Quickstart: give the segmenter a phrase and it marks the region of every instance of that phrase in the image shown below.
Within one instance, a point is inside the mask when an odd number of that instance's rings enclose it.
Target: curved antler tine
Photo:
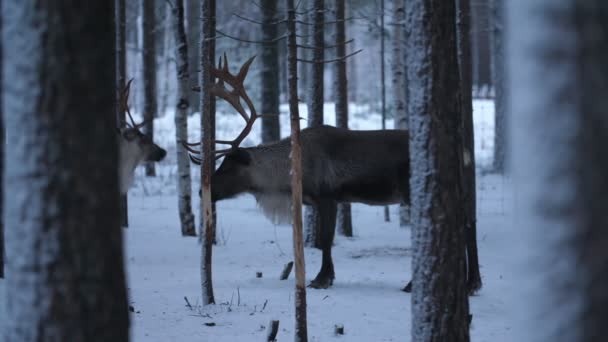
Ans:
[[[242,83],[246,77],[250,66],[256,57],[256,55],[255,55],[245,62],[239,71],[238,75],[236,77],[238,81]]]
[[[189,154],[189,157],[191,161],[195,164],[200,165],[201,163],[201,159],[196,157],[191,154]]]
[[[224,71],[229,74],[229,68],[226,54],[225,51],[223,56],[224,58]]]

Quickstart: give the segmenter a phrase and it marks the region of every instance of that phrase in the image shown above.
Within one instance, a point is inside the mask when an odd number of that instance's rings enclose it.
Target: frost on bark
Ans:
[[[324,117],[324,62],[324,50],[325,0],[313,0],[313,16],[312,35],[313,39],[312,44],[314,47],[312,54],[314,63],[311,64],[310,73],[311,71],[308,109],[308,127],[314,127],[323,125]],[[311,247],[320,248],[320,232],[321,228],[320,219],[317,208],[314,206],[305,206],[305,240],[306,246]]]
[[[201,250],[201,280],[203,305],[215,304],[212,281],[212,248],[215,235],[214,230],[214,220],[211,198],[211,177],[215,162],[212,145],[213,133],[213,118],[210,89],[212,84],[211,67],[213,62],[210,58],[210,50],[213,46],[208,38],[215,35],[212,31],[214,19],[215,0],[206,0],[201,2],[200,11],[201,24],[200,29],[200,65],[199,82],[201,86],[200,104],[201,112],[201,162],[201,189],[202,193],[201,200],[200,226]]]
[[[442,0],[411,0],[406,2],[406,24],[409,32],[406,59],[408,67],[408,91],[410,95],[408,107],[410,135],[412,218],[413,271],[412,288],[412,341],[469,341],[469,312],[466,282],[465,247],[465,232],[461,210],[462,195],[459,150],[462,146],[458,135],[462,126],[461,118],[462,112],[459,74],[453,70],[458,70],[456,38],[456,13],[454,3]]]
[[[307,334],[306,289],[305,280],[305,264],[304,247],[302,229],[302,155],[301,151],[297,83],[297,63],[296,18],[293,0],[287,0],[288,52],[288,80],[290,119],[291,127],[291,175],[293,218],[293,246],[295,265],[295,274],[296,278],[295,289],[295,333],[294,340],[297,342],[304,342],[308,341]]]
[[[494,104],[495,102],[495,125],[493,169],[499,173],[504,173],[506,168],[507,132],[507,123],[506,121],[508,96],[507,91],[507,82],[505,69],[506,65],[504,59],[503,39],[504,35],[504,8],[503,0],[491,0],[491,21],[492,55],[492,74],[495,93]]]
[[[261,113],[268,116],[262,117],[262,142],[266,143],[280,140],[279,103],[279,65],[278,42],[276,39],[278,35],[278,31],[277,0],[264,0],[260,2],[263,20],[262,31],[262,39],[264,42],[261,46],[261,69],[260,73],[261,83]]]
[[[190,109],[189,94],[191,91],[189,85],[188,43],[186,37],[184,25],[184,0],[176,0],[173,9],[172,25],[175,37],[176,46],[175,57],[177,64],[176,70],[177,74],[177,91],[175,112],[177,168],[178,202],[178,208],[181,226],[181,232],[183,236],[196,236],[194,216],[191,205],[191,185],[190,162],[187,151],[181,147],[182,142],[187,142],[188,134],[187,117]]]
[[[2,9],[4,55],[3,84],[5,107],[6,141],[5,214],[7,249],[6,314],[3,318],[3,341],[127,341],[129,321],[119,211],[118,149],[115,130],[115,87],[113,1],[74,2],[71,7],[56,1],[46,2],[24,0],[4,2]]]
[[[340,59],[335,64],[334,93],[335,99],[336,127],[348,128],[348,91],[346,67],[346,59]],[[343,43],[346,42],[345,23],[345,0],[335,0],[336,26],[336,31],[334,43],[336,47],[336,58],[338,59],[346,57],[346,45]],[[349,237],[353,236],[351,208],[349,203],[338,204],[336,225],[339,233]]]
[[[576,341],[587,342],[608,340],[608,298],[606,290],[608,286],[608,216],[605,211],[608,200],[608,155],[605,150],[608,143],[608,96],[608,4],[603,0],[578,1],[572,0],[507,1],[507,35],[510,59],[508,68],[511,85],[510,104],[513,126],[511,143],[514,153],[513,166],[520,202],[522,228],[536,251],[529,260],[535,273],[534,283],[538,288],[529,294],[530,321],[528,341]]]
[[[186,25],[188,44],[190,46],[188,59],[190,80],[188,81],[189,89],[196,85],[200,85],[198,80],[199,74],[200,57],[198,45],[200,42],[200,0],[186,0],[186,11],[187,21]],[[200,92],[190,91],[189,92],[190,113],[200,112]]]
[[[147,134],[153,141],[154,119],[157,115],[156,80],[156,67],[155,18],[155,1],[147,0],[141,0],[142,10],[143,50],[143,55],[142,68],[144,88],[143,118],[146,123],[142,128],[142,133]],[[156,175],[154,162],[145,162],[145,172],[146,176],[154,176]]]
[[[115,50],[116,59],[115,63],[116,71],[116,103],[120,103],[120,97],[121,91],[125,88],[126,80],[126,11],[125,0],[114,0],[115,37],[116,41]],[[128,209],[127,194],[121,194],[120,205],[121,225],[124,227],[128,227]],[[118,128],[126,119],[124,110],[120,106],[116,106],[116,118]]]
[[[476,178],[473,118],[472,81],[470,43],[470,0],[456,0],[456,7],[457,11],[456,24],[459,72],[461,84],[462,106],[462,128],[460,132],[462,148],[461,153],[462,186],[463,196],[462,200],[465,229],[468,260],[467,268],[468,272],[467,279],[469,291],[474,292],[482,287],[478,261],[476,235]]]
[[[396,129],[408,130],[407,102],[407,78],[405,64],[405,30],[404,28],[405,12],[404,8],[405,4],[405,0],[393,0],[393,11],[392,38],[391,42],[392,46],[391,79],[392,87],[392,106]],[[401,227],[406,226],[409,222],[409,205],[402,202],[399,207],[399,223]]]

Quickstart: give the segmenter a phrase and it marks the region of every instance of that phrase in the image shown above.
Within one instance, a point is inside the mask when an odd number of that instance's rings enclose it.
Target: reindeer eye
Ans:
[[[129,129],[129,130],[124,131],[122,135],[127,141],[131,141],[135,139],[137,136],[137,132]]]

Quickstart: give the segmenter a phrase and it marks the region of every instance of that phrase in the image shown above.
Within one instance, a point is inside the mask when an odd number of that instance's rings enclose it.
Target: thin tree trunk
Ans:
[[[503,47],[504,25],[504,5],[503,0],[491,0],[492,46],[492,72],[495,95],[494,103],[495,107],[494,154],[493,165],[494,171],[500,173],[504,173],[506,167],[507,133],[507,123],[506,121],[508,97],[506,83],[507,85]]]
[[[324,117],[324,64],[320,61],[324,61],[324,22],[325,4],[324,0],[313,0],[313,26],[312,31],[314,51],[313,52],[313,60],[318,62],[311,65],[310,92],[310,100],[308,104],[308,127],[315,127],[323,125]],[[321,223],[317,208],[314,206],[305,206],[305,240],[306,246],[310,247],[321,248]]]
[[[143,118],[146,123],[142,128],[142,132],[147,135],[153,140],[154,126],[154,118],[157,117],[156,70],[156,57],[155,26],[156,22],[155,17],[155,1],[147,0],[141,0],[142,4],[142,18],[143,40],[143,77],[144,89]],[[154,162],[145,162],[145,172],[146,176],[154,176],[156,175]]]
[[[336,126],[343,128],[348,128],[348,89],[346,67],[346,60],[339,60],[335,65],[334,94],[335,98]],[[336,32],[335,36],[336,52],[336,58],[344,58],[346,55],[346,45],[343,43],[346,42],[345,25],[345,0],[335,0],[336,22]],[[352,237],[353,233],[351,207],[349,203],[339,203],[337,211],[337,220],[336,224],[339,232],[348,237]]]
[[[115,0],[115,30],[116,44],[115,48],[116,58],[116,103],[119,103],[119,97],[121,92],[124,88],[126,83],[126,11],[125,0]],[[121,225],[124,227],[128,227],[128,207],[127,194],[122,194],[120,200]],[[120,106],[116,106],[116,116],[117,126],[121,125],[126,121],[125,112]]]
[[[441,0],[411,0],[406,2],[406,16],[409,33],[408,50],[417,52],[406,54],[409,93],[413,96],[408,103],[410,138],[412,209],[413,278],[412,283],[412,341],[469,341],[469,311],[466,281],[465,245],[465,232],[461,210],[463,197],[461,185],[463,175],[459,170],[462,144],[460,138],[462,110],[459,75],[453,71],[458,69],[456,35],[456,13],[454,3]]]
[[[405,0],[393,0],[393,27],[392,48],[391,79],[393,95],[393,108],[394,112],[395,128],[406,130],[408,129],[407,102],[407,81],[405,65],[405,56],[404,13]],[[399,206],[399,223],[401,227],[407,226],[409,222],[409,204],[406,204],[405,198]]]
[[[211,175],[213,171],[215,160],[212,150],[213,118],[210,89],[212,83],[211,68],[213,61],[208,59],[211,57],[210,51],[212,47],[208,38],[212,36],[213,12],[215,0],[205,0],[201,2],[200,13],[201,22],[200,31],[200,49],[199,53],[201,57],[200,64],[199,82],[201,86],[200,106],[201,110],[201,144],[202,148],[201,177],[201,183],[202,187],[200,223],[201,253],[201,278],[203,305],[215,304],[212,281],[212,249],[214,237],[213,212],[211,200]]]
[[[385,74],[385,36],[384,13],[385,8],[384,5],[384,0],[380,0],[380,64],[381,86],[381,112],[382,130],[386,129],[386,97]],[[385,222],[390,222],[390,212],[389,207],[387,204],[384,208],[384,218]]]
[[[183,236],[196,236],[195,221],[191,205],[191,196],[192,192],[191,187],[190,160],[187,152],[181,145],[182,142],[187,142],[188,134],[187,118],[189,113],[189,94],[190,90],[189,85],[188,45],[185,32],[184,23],[184,0],[176,0],[173,10],[173,29],[175,37],[176,46],[175,57],[177,64],[177,94],[175,112],[176,138],[177,169],[178,197],[178,208],[181,226],[181,232]]]
[[[295,342],[307,342],[307,332],[306,294],[305,279],[305,266],[304,247],[302,231],[302,159],[300,137],[300,133],[297,85],[297,57],[295,12],[293,0],[287,0],[288,34],[288,63],[289,85],[289,100],[291,131],[291,176],[293,215],[293,245],[294,253],[296,282],[295,287]]]
[[[267,42],[261,45],[261,55],[262,65],[260,73],[261,83],[261,112],[268,116],[262,117],[262,142],[265,143],[280,140],[279,105],[279,76],[278,41],[273,41],[277,36],[277,4],[276,0],[262,0],[261,4],[263,20],[262,31],[262,40]]]
[[[4,56],[4,75],[2,87],[4,91],[6,133],[6,169],[4,188],[7,250],[6,311],[3,318],[3,341],[129,341],[129,322],[119,210],[118,150],[115,123],[115,74],[114,1],[87,2],[85,6],[67,6],[59,2],[21,1],[6,1],[2,8]]]
[[[518,214],[526,240],[535,251],[530,257],[536,289],[525,294],[529,296],[529,329],[533,332],[525,340],[562,342],[567,341],[591,342],[608,340],[608,297],[605,292],[608,287],[608,216],[605,211],[608,200],[608,155],[605,150],[608,143],[608,96],[608,7],[604,0],[577,1],[573,0],[542,0],[535,1],[513,0],[507,2],[507,45],[510,49],[509,77],[512,81],[510,105],[513,128],[511,143],[514,153],[514,170],[520,203]]]
[[[170,4],[172,3],[165,3],[165,13],[164,20],[166,23],[162,26],[164,27],[163,34],[162,66],[163,73],[162,88],[159,85],[159,89],[162,93],[162,100],[159,113],[162,117],[166,113],[167,109],[170,105],[169,100],[171,96],[170,86],[171,82],[170,78],[172,61],[171,55],[174,53],[171,51],[172,45],[176,45],[172,40],[173,31],[172,26],[173,18]]]
[[[472,85],[477,88],[479,95],[486,97],[488,88],[492,85],[491,72],[490,35],[489,24],[488,2],[493,0],[476,0],[471,8],[472,26],[471,36],[472,42]],[[479,92],[485,90],[486,92]]]
[[[199,81],[200,50],[198,45],[200,42],[200,0],[186,0],[187,24],[186,24],[188,44],[191,48],[189,51],[189,76],[190,74],[189,88],[196,86],[200,86]],[[200,112],[200,92],[189,91],[190,113]]]
[[[215,52],[216,48],[216,21],[217,13],[215,0],[210,2],[210,14],[211,12],[210,21],[210,38],[213,37],[209,41],[209,56],[208,60],[213,64],[215,62],[216,54]],[[210,96],[210,112],[211,140],[215,142],[216,136],[216,100],[215,96]],[[213,235],[213,244],[217,244],[217,219],[216,202],[211,202],[213,217],[212,223]],[[214,173],[216,165],[215,161],[213,161],[211,167]],[[210,81],[215,82],[215,78]]]
[[[4,228],[4,218],[3,214],[4,208],[4,185],[2,180],[4,176],[4,159],[5,139],[3,109],[3,96],[0,94],[0,143],[1,143],[0,150],[0,278],[4,278]],[[0,38],[0,66],[3,64],[3,42]],[[3,94],[3,88],[2,84],[3,68],[0,67],[0,93]],[[3,30],[2,17],[0,14],[0,36]],[[2,7],[2,1],[0,1],[0,10]]]

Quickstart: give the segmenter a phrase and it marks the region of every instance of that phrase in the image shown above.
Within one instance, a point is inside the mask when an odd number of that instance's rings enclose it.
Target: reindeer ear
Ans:
[[[248,165],[251,163],[251,156],[249,152],[244,149],[240,148],[239,148],[230,154],[230,155],[233,160],[241,164]]]

